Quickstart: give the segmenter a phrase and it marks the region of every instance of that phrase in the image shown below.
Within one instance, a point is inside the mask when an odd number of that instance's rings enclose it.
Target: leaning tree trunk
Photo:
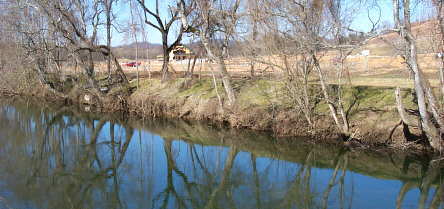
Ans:
[[[112,54],[110,55],[113,57],[114,63],[116,67],[116,71],[122,79],[124,84],[128,84],[129,83],[128,79],[123,70],[117,58],[118,57],[116,57]]]
[[[439,57],[440,55],[439,60],[440,60],[439,75],[440,81],[441,89],[440,87],[442,98],[443,101],[444,99],[444,56],[443,58],[444,51],[441,51]]]
[[[229,101],[230,104],[234,104],[235,100],[235,95],[233,87],[232,89],[231,77],[228,72],[226,68],[226,65],[223,59],[219,57],[217,57],[217,61],[216,62],[217,64],[217,68],[222,80],[224,87],[225,91],[227,94]]]
[[[406,47],[404,59],[406,60],[408,67],[413,74],[414,80],[414,87],[417,97],[417,103],[421,120],[422,130],[425,134],[432,148],[440,152],[443,150],[441,136],[441,130],[444,127],[439,127],[442,122],[436,109],[437,105],[428,82],[425,78],[423,73],[418,64],[417,57],[417,51],[416,42],[411,32],[410,13],[410,0],[403,0],[403,16],[401,19],[400,15],[401,7],[400,0],[393,0],[393,11],[395,24],[398,31],[399,36],[405,41]],[[429,113],[428,108],[431,108],[432,115]],[[436,127],[433,121],[435,121],[439,124]]]
[[[327,85],[325,81],[324,73],[321,68],[318,59],[317,59],[315,54],[311,54],[314,64],[316,70],[317,70],[319,78],[319,81],[321,85],[322,92],[324,99],[328,106],[329,107],[330,113],[337,127],[342,133],[343,134],[348,136],[349,134],[349,129],[348,124],[341,124],[341,123],[338,117],[338,112],[337,108],[334,103],[331,99],[329,94],[328,91]],[[344,112],[342,110],[341,113],[343,113]],[[345,118],[344,114],[341,115],[343,115]],[[347,120],[342,120],[345,121]]]
[[[236,99],[234,90],[232,86],[231,79],[231,77],[226,68],[226,65],[224,61],[223,56],[222,54],[216,55],[214,54],[212,49],[209,45],[209,41],[206,36],[204,33],[200,34],[201,40],[202,38],[203,45],[210,59],[215,60],[217,64],[217,70],[219,74],[221,77],[224,87],[226,93],[228,98],[229,102],[230,105],[234,104]]]
[[[431,108],[436,107],[436,105],[432,99],[430,99],[431,96],[430,87],[427,86],[429,82],[426,82],[422,71],[419,67],[417,60],[417,50],[415,42],[412,35],[409,31],[404,30],[400,33],[408,46],[409,51],[407,52],[408,56],[404,56],[407,62],[409,67],[413,73],[414,79],[414,87],[417,97],[417,103],[421,119],[422,128],[427,137],[430,144],[435,150],[442,151],[441,134],[439,130],[432,121],[441,121],[440,118],[433,118],[433,114],[431,116],[428,110],[428,106]],[[427,107],[427,99],[429,104]]]
[[[414,43],[410,42],[409,45],[410,45],[411,55],[409,58],[408,62],[411,68],[414,73],[414,85],[415,91],[417,95],[417,101],[421,119],[422,128],[426,135],[429,141],[431,146],[438,151],[442,151],[441,138],[440,133],[433,123],[429,113],[427,110],[426,97],[424,91],[423,74],[418,66],[416,56],[416,47]]]

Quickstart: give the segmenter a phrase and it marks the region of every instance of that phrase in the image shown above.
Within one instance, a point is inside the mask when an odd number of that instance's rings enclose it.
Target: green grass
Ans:
[[[241,86],[239,94],[237,99],[239,105],[244,108],[251,105],[260,106],[268,106],[272,103],[277,103],[279,99],[278,98],[281,93],[283,85],[281,82],[262,80],[255,81],[251,81],[246,83],[245,85]]]
[[[213,81],[210,79],[202,79],[204,80],[200,80],[195,83],[189,88],[178,92],[177,96],[182,97],[195,96],[199,96],[203,98],[204,99],[210,99],[218,96],[217,95],[216,90],[215,90]],[[218,91],[222,96],[224,91],[222,86],[219,81],[218,86]]]
[[[273,80],[237,80],[232,83],[237,92],[237,100],[236,107],[243,109],[247,109],[253,107],[266,110],[273,106],[285,109],[292,108],[297,108],[288,96],[286,90],[284,82]],[[396,106],[394,93],[395,87],[361,86],[357,86],[343,85],[341,91],[344,107],[346,111],[352,106],[349,117],[353,118],[360,115],[361,111],[369,111],[392,112],[396,110]],[[135,92],[138,93],[156,95],[166,98],[186,98],[191,97],[205,100],[216,99],[217,97],[212,78],[206,78],[201,80],[196,80],[187,88],[183,86],[185,79],[178,79],[163,83],[158,80],[141,80],[139,89]],[[328,105],[324,102],[320,93],[321,89],[318,85],[311,85],[311,91],[317,92],[321,102],[315,107],[315,111],[319,114],[324,115],[329,115],[329,110]],[[402,92],[404,105],[408,108],[415,108],[415,104],[412,101],[412,89],[408,88],[404,88]],[[329,92],[332,99],[338,98],[338,85],[329,85]],[[221,97],[225,98],[225,92],[221,82],[218,82],[218,91]],[[130,85],[134,85],[133,81]]]
[[[382,111],[380,112],[394,111],[396,107],[396,102],[394,92],[396,88],[388,87],[360,86],[343,86],[342,93],[343,102],[345,111],[346,111],[352,106],[350,114],[352,118],[357,115],[362,111]],[[413,102],[412,93],[413,89],[402,89],[402,96],[403,102],[405,107],[410,108],[415,108],[416,106]],[[325,102],[321,102],[316,108],[316,111],[320,113],[327,113],[329,110],[328,106]],[[338,92],[334,89],[338,87],[332,87],[330,90],[330,94],[332,98],[336,98]]]

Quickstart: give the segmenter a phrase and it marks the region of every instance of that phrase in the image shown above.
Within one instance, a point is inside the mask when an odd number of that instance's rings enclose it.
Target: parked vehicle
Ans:
[[[123,63],[123,66],[130,67],[134,67],[142,65],[141,64],[141,62],[130,62],[126,63]]]

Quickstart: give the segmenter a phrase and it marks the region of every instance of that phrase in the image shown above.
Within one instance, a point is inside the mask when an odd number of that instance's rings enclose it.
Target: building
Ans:
[[[169,57],[170,61],[174,60],[178,61],[182,60],[193,59],[195,58],[196,54],[190,49],[183,45],[178,45],[170,52]],[[163,55],[158,55],[157,57],[156,55],[156,60],[161,61],[163,61]]]
[[[191,59],[195,57],[195,53],[190,50],[190,49],[183,45],[178,45],[171,51],[170,55],[170,59],[177,60],[182,60]]]

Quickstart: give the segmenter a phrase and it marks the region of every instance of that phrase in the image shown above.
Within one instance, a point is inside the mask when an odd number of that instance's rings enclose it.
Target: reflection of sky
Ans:
[[[250,153],[239,150],[234,161],[226,188],[232,192],[233,203],[229,203],[226,190],[218,195],[218,204],[224,207],[233,204],[238,208],[256,208],[258,195],[263,208],[279,208],[284,200],[293,202],[292,208],[304,207],[296,201],[312,197],[311,208],[319,208],[322,204],[322,198],[334,171],[330,169],[312,167],[309,182],[310,193],[297,193],[298,188],[301,192],[306,182],[297,183],[296,178],[299,171],[303,177],[311,166],[274,159],[254,156]],[[114,205],[116,191],[123,208],[158,208],[166,197],[164,192],[168,181],[167,159],[164,147],[167,142],[159,136],[143,130],[134,129],[131,141],[115,178],[108,178],[104,181],[98,179],[91,188],[92,204],[97,208],[107,208]],[[29,160],[42,134],[33,122],[31,130],[14,130],[10,127],[20,129],[21,126],[14,125],[26,120],[21,114],[20,121],[13,120],[18,115],[7,112],[7,118],[12,122],[7,126],[0,122],[0,141],[4,143],[0,147],[0,172],[0,198],[4,198],[15,208],[39,208],[32,202],[39,200],[41,206],[52,201],[63,200],[67,198],[61,191],[70,191],[66,188],[58,188],[64,184],[54,184],[55,179],[59,178],[56,182],[71,181],[68,177],[60,176],[56,177],[44,176],[39,178],[40,184],[29,189],[25,179],[31,178],[27,168],[19,168],[10,172],[6,170],[15,160],[21,164],[34,161]],[[191,207],[190,199],[195,199],[203,206],[213,192],[219,187],[230,151],[230,147],[191,144],[179,139],[169,139],[171,143],[172,159],[179,172],[173,171],[172,180],[176,192],[179,198],[183,199],[187,206]],[[342,204],[347,208],[394,208],[402,183],[396,180],[384,180],[347,171],[344,180],[344,198],[341,203],[339,179],[342,174],[341,165],[328,199],[328,208],[339,208]],[[92,146],[88,146],[93,131],[83,122],[65,129],[60,124],[49,129],[49,145],[53,146],[42,160],[49,165],[47,169],[52,173],[57,164],[55,142],[61,140],[61,149],[67,171],[75,171],[84,156],[91,156]],[[92,172],[98,172],[112,166],[113,152],[110,142],[110,123],[107,122],[102,128],[97,140],[97,155],[100,162],[92,161]],[[120,143],[115,149],[114,158],[119,159],[126,138],[125,127],[115,124],[115,140]],[[408,192],[404,199],[403,208],[417,208],[420,192],[417,188]],[[14,131],[31,132],[27,134],[32,137],[25,141],[25,152],[21,151],[22,147],[15,144],[11,135]],[[178,208],[177,199],[171,195],[167,208]],[[43,195],[37,192],[46,188],[53,188]],[[428,205],[435,190],[431,189],[429,193]],[[66,125],[70,120],[64,116],[63,120]],[[100,122],[94,121],[94,127],[98,127]],[[190,188],[185,184],[184,179],[190,183]],[[86,182],[78,181],[71,183],[84,184]],[[309,164],[316,165],[316,161],[312,160]],[[254,172],[253,162],[255,163],[257,173]],[[11,155],[15,159],[6,159]],[[0,200],[0,209],[4,206]],[[87,174],[81,178],[87,179]],[[310,159],[316,159],[315,155]]]
[[[391,208],[395,207],[396,199],[402,185],[400,181],[379,179],[348,171],[345,176],[346,206],[351,202],[352,208]],[[265,202],[271,202],[282,199],[286,192],[289,188],[296,174],[301,167],[299,164],[266,158],[256,158],[257,171],[259,176],[261,189],[261,199]],[[241,208],[254,208],[255,202],[254,180],[252,162],[250,153],[244,152],[238,152],[231,174],[234,192],[233,196],[237,205],[242,206]],[[142,132],[142,141],[133,141],[129,153],[126,157],[127,163],[136,164],[140,159],[140,150],[147,149],[152,145],[154,148],[154,164],[155,170],[150,178],[155,179],[154,194],[159,193],[165,187],[166,177],[166,160],[162,144],[162,139],[154,135],[154,143],[150,133]],[[196,150],[202,162],[211,174],[215,174],[220,181],[229,148],[225,147],[209,146],[196,145]],[[186,174],[190,182],[204,183],[197,180],[204,178],[204,173],[197,165],[195,169],[191,163],[189,145],[183,141],[177,140],[172,143],[173,154],[176,164],[180,170]],[[321,201],[321,197],[333,173],[333,169],[325,169],[313,168],[311,172],[311,188],[314,194],[318,194],[317,201]],[[406,195],[403,206],[407,208],[412,207],[417,207],[417,203],[419,198],[419,190],[412,190]],[[332,189],[328,202],[329,208],[335,208],[339,207],[339,203],[338,185]],[[186,194],[182,179],[176,174],[174,177],[174,184],[179,187],[175,188],[183,194]],[[336,182],[343,171],[339,170]],[[133,136],[138,140],[138,133]],[[132,176],[138,176],[138,174],[132,174]],[[434,194],[432,190],[430,194]]]

